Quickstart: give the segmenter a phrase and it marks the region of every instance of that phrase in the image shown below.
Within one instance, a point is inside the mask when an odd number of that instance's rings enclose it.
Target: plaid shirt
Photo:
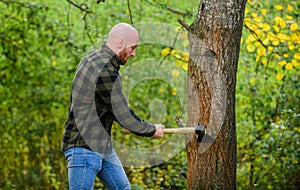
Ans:
[[[100,152],[106,152],[112,149],[111,138],[111,128],[114,120],[117,122],[123,127],[140,136],[152,136],[155,132],[155,126],[139,118],[130,108],[122,90],[122,80],[119,74],[120,65],[123,64],[122,60],[109,48],[104,44],[101,49],[95,51],[83,58],[78,67],[73,82],[68,115],[62,140],[62,150],[72,147],[81,147]]]

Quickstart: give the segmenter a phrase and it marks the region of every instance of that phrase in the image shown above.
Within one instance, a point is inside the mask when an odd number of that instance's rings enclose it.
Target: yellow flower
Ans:
[[[263,21],[263,17],[259,16],[260,17],[254,17],[253,20],[258,23]]]
[[[268,32],[267,37],[267,38],[271,41],[275,39],[276,39],[275,36],[276,35],[272,32]]]
[[[258,30],[255,31],[258,36],[260,39],[264,37],[265,37],[265,32],[263,32],[263,31],[258,29]]]
[[[250,84],[253,84],[255,82],[255,78],[254,77],[250,80]]]
[[[171,52],[171,54],[176,54],[180,53],[180,50],[176,49],[173,49]]]
[[[281,57],[277,54],[275,54],[273,55],[275,59],[279,59]]]
[[[272,53],[274,49],[274,47],[272,46],[268,46],[268,52]]]
[[[161,51],[162,56],[166,56],[166,55],[170,54],[170,48],[169,47],[164,49]]]
[[[299,36],[295,33],[292,33],[291,36],[291,41],[295,42],[299,40],[300,38],[297,37]]]
[[[187,39],[188,37],[188,32],[184,31],[182,31],[180,35],[181,38],[183,39]]]
[[[293,31],[296,31],[298,28],[298,24],[295,22],[294,22],[290,25],[290,29]]]
[[[263,57],[261,61],[264,66],[267,66],[268,62],[268,59],[265,57]]]
[[[300,60],[300,53],[296,53],[295,52],[294,57],[296,60]]]
[[[263,31],[269,31],[271,28],[269,24],[265,23],[263,23],[262,28]]]
[[[263,39],[262,41],[264,45],[268,45],[269,41],[269,39],[267,38]]]
[[[273,40],[272,44],[275,46],[278,46],[280,42],[278,39],[274,39],[276,40]]]
[[[262,9],[261,11],[263,15],[266,15],[267,14],[267,10],[266,9]]]
[[[260,56],[257,56],[255,62],[257,62],[258,63],[260,59]]]
[[[189,60],[189,54],[185,52],[183,52],[182,55],[182,60],[186,62]]]
[[[283,21],[281,17],[277,16],[274,18],[276,25],[280,25],[278,24]]]
[[[293,7],[290,5],[288,5],[287,8],[288,11],[291,12],[293,11]]]
[[[286,22],[283,21],[278,24],[282,27],[280,28],[286,28]]]
[[[181,66],[182,62],[181,60],[176,60],[176,66],[179,66],[177,67]]]
[[[187,71],[188,69],[188,64],[186,63],[184,64],[183,64],[182,68]]]
[[[258,30],[258,25],[256,24],[257,23],[253,24],[252,25],[253,21],[249,21],[251,22],[246,25],[252,30],[256,32],[257,28]]]
[[[254,52],[256,48],[254,44],[248,44],[246,48],[248,52]]]
[[[189,45],[189,42],[186,38],[183,42],[183,46],[186,47]]]
[[[258,15],[254,12],[251,13],[253,14],[251,14],[253,18],[256,18],[257,16]]]
[[[176,95],[177,93],[176,88],[172,88],[172,95]]]
[[[276,9],[280,11],[284,9],[283,8],[281,5],[276,5],[275,8]]]
[[[300,65],[300,61],[295,59],[292,59],[292,64],[295,68],[296,67]]]
[[[276,75],[276,79],[280,81],[281,80],[282,80],[284,76],[282,75],[284,74],[279,73]]]
[[[245,13],[246,14],[248,14],[250,12],[248,8],[246,6]]]
[[[291,51],[295,49],[295,45],[293,43],[289,42],[288,45],[289,50],[291,50]]]
[[[293,20],[293,17],[289,15],[286,15],[287,20]]]
[[[178,70],[177,69],[173,69],[172,72],[172,77],[178,77],[180,74]]]
[[[286,61],[284,59],[283,61],[279,61],[278,64],[279,66],[283,66],[286,65]]]
[[[166,92],[164,88],[160,88],[159,91],[161,93],[162,93]]]
[[[257,41],[254,43],[256,47],[261,47],[262,46],[261,42]]]
[[[293,65],[291,63],[287,63],[285,66],[286,69],[288,70],[292,70],[293,69]]]
[[[273,25],[274,30],[277,32],[281,31],[280,30],[280,29],[277,25]]]
[[[290,37],[283,33],[280,33],[277,35],[281,42],[287,41],[290,40]]]
[[[182,31],[182,27],[179,26],[175,28],[176,33],[177,32],[181,32]]]
[[[262,47],[258,47],[257,50],[257,55],[261,57],[261,56],[265,56],[266,54],[266,49],[265,48],[261,46]]]
[[[178,50],[172,50],[171,53],[176,59],[181,59],[181,57],[179,53],[181,52]]]
[[[251,19],[248,17],[244,19],[244,23],[246,24],[250,24],[251,23]]]
[[[53,66],[57,65],[57,62],[56,61],[52,61],[51,65],[52,63],[52,67]]]
[[[276,16],[274,19],[277,26],[278,24],[281,28],[285,28],[286,27],[286,23],[283,21],[282,17]]]
[[[256,41],[256,39],[254,35],[250,34],[247,38],[246,40],[246,44],[248,44],[254,41]]]

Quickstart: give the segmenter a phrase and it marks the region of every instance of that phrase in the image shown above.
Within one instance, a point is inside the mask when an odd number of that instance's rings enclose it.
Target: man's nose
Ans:
[[[134,56],[132,57],[136,56],[136,50],[134,50],[131,52],[131,56]]]

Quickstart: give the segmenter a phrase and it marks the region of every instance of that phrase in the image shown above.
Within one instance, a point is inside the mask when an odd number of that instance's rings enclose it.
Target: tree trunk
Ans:
[[[240,45],[246,0],[202,0],[200,3],[197,17],[195,21],[189,28],[190,53],[189,68],[189,87],[188,126],[205,125],[209,133],[216,138],[214,142],[205,143],[205,136],[201,143],[197,142],[196,135],[186,137],[188,160],[188,170],[187,189],[193,190],[198,189],[236,189],[236,141],[235,108],[235,91],[237,66],[239,57]]]

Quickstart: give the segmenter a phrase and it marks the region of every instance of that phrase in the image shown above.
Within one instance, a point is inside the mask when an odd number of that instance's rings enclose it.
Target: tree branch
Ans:
[[[89,25],[88,24],[86,17],[88,16],[88,12],[87,14],[86,12],[83,18],[84,22],[84,28],[89,39],[92,44],[94,44],[94,42],[88,30]]]
[[[179,11],[170,7],[165,5],[166,4],[156,3],[150,2],[149,0],[145,0],[146,2],[153,6],[160,8],[165,9],[173,13],[180,15],[184,17],[187,16],[191,16],[192,14],[188,12],[187,13]]]
[[[127,0],[127,5],[129,13],[130,18],[130,22],[133,26],[132,12],[131,11],[130,4],[129,0]]]
[[[32,10],[33,6],[28,3],[24,3],[16,1],[10,1],[4,0],[0,0],[0,2],[1,2],[8,6],[11,4],[15,4],[29,9]]]
[[[79,5],[74,2],[70,0],[67,0],[68,2],[74,6],[82,11],[86,12],[87,13],[92,13],[92,11],[91,11],[87,8],[83,7],[85,6],[82,6],[86,4]]]
[[[189,15],[189,13],[187,13],[181,12],[170,7],[167,7],[167,10],[171,11],[173,13],[183,16],[183,17]]]
[[[254,35],[257,41],[266,49],[267,49],[267,47],[259,37],[257,33],[249,27],[248,26],[247,24],[244,24],[245,28],[247,28],[250,32],[250,33]]]
[[[184,128],[184,127],[180,120],[179,116],[176,116],[175,119],[176,123],[179,128]]]
[[[188,31],[189,31],[189,27],[183,20],[179,19],[176,21],[183,26],[181,27],[183,27]]]

